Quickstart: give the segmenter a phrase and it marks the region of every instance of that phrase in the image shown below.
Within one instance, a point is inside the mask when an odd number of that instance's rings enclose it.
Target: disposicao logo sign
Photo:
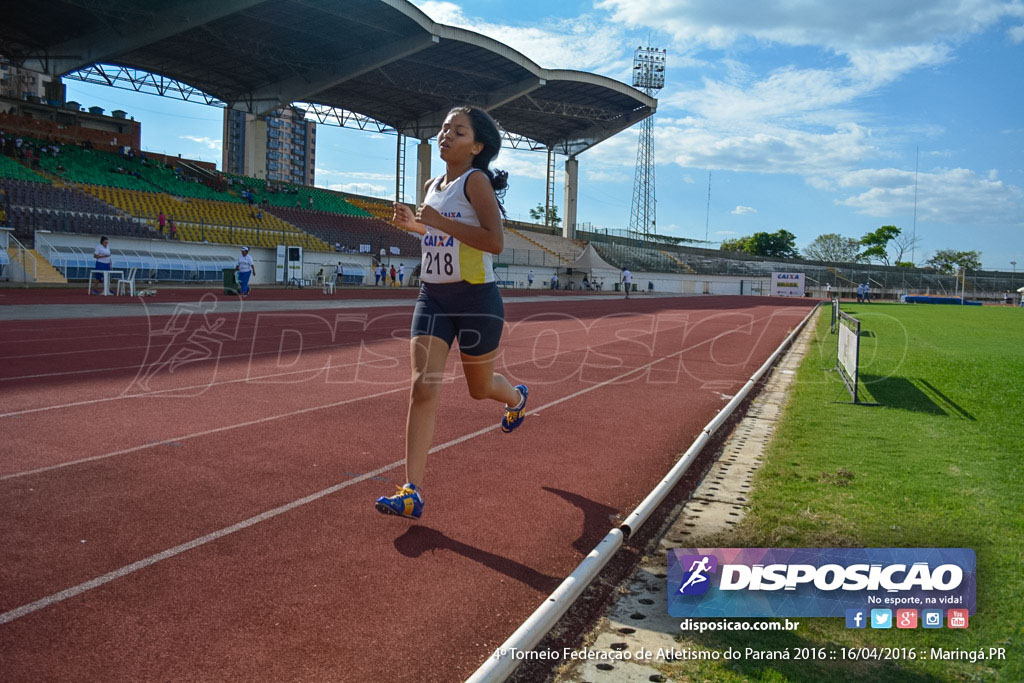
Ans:
[[[711,549],[675,549],[668,552],[667,594],[669,614],[675,617],[844,617],[848,609],[941,608],[962,608],[973,614],[975,607],[975,555],[972,549],[851,548],[715,548]]]

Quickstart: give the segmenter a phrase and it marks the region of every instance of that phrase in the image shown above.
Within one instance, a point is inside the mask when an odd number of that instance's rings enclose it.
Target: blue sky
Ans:
[[[473,30],[505,42],[543,67],[581,69],[629,82],[633,50],[640,44],[668,49],[667,78],[654,123],[659,232],[698,239],[714,241],[784,228],[797,235],[799,249],[826,232],[857,238],[883,225],[897,225],[909,236],[914,230],[915,160],[918,164],[915,261],[921,263],[938,249],[978,250],[985,269],[1024,270],[1024,4],[1019,0],[867,0],[857,3],[796,0],[692,0],[561,2],[479,0],[456,3],[431,1],[414,3],[436,21]],[[144,148],[220,163],[221,113],[219,109],[68,81],[68,97],[84,104],[125,109],[142,123]],[[395,137],[319,125],[316,183],[323,186],[385,197],[393,195]],[[629,130],[580,155],[579,221],[618,230],[628,224],[636,153],[636,130]],[[511,172],[506,204],[511,217],[526,219],[528,210],[544,200],[544,154],[505,150],[494,164]],[[410,144],[406,193],[414,193],[414,144]],[[710,211],[707,203],[708,173],[712,173]],[[562,203],[561,176],[555,198]]]

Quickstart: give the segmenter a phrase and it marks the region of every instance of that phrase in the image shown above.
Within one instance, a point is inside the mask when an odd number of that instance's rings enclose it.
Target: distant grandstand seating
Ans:
[[[134,216],[144,219],[152,230],[159,232],[158,216],[162,211],[168,221],[173,219],[178,229],[176,239],[183,240],[270,247],[283,243],[298,245],[310,250],[329,251],[328,244],[300,230],[259,207],[233,202],[224,202],[192,197],[180,198],[161,193],[88,185],[82,189]]]
[[[371,215],[386,221],[390,222],[393,215],[394,209],[392,202],[384,200],[350,195],[346,195],[346,201],[364,211],[367,215]]]
[[[420,241],[418,236],[405,232],[381,219],[370,216],[365,217],[349,216],[324,212],[281,207],[273,207],[269,209],[278,216],[316,236],[330,245],[337,243],[351,250],[359,250],[360,245],[370,244],[372,253],[377,254],[382,248],[389,252],[391,246],[399,247],[402,256],[419,259],[420,251]]]
[[[107,152],[100,152],[73,145],[62,145],[57,156],[42,154],[39,163],[41,169],[52,176],[76,183],[98,185],[148,191],[160,191],[158,187],[131,172],[126,168],[127,164],[120,155]],[[122,172],[117,171],[120,166]]]
[[[245,188],[255,194],[255,204],[262,204],[264,197],[269,206],[287,208],[300,208],[351,216],[367,217],[371,214],[348,202],[341,194],[319,188],[280,182],[270,183],[276,190],[269,192],[265,180],[255,178],[233,175],[227,175],[237,189]]]
[[[137,236],[148,231],[137,222],[118,214],[114,208],[96,198],[69,187],[58,187],[47,182],[33,182],[0,178],[0,186],[6,195],[7,221],[19,238],[30,238],[35,230],[46,230],[77,233],[104,233],[123,236]]]
[[[50,184],[50,180],[44,176],[33,171],[21,164],[6,156],[0,155],[0,178],[6,179],[21,180]]]

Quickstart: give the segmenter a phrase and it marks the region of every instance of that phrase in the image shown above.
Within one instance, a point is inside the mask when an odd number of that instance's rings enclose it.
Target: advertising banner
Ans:
[[[972,615],[975,610],[976,576],[974,550],[963,548],[690,548],[669,550],[667,580],[668,612],[674,617],[845,617],[848,609],[865,614],[898,608],[960,610]]]
[[[805,280],[804,273],[773,272],[771,276],[771,296],[802,297],[805,295]]]

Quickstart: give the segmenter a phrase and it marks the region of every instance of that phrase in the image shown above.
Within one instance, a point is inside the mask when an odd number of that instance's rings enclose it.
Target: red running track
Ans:
[[[427,479],[425,517],[417,523],[376,514],[371,503],[404,480],[402,457],[408,382],[408,307],[235,314],[191,304],[174,316],[0,322],[0,678],[5,680],[462,681],[525,619],[613,526],[639,503],[713,416],[808,312],[809,301],[735,297],[505,301],[508,322],[500,371],[532,388],[528,419],[514,435],[499,432],[500,406],[468,398],[455,353],[451,357]]]

